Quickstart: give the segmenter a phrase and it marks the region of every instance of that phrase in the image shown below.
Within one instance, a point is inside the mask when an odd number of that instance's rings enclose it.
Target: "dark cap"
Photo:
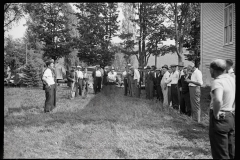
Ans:
[[[231,59],[227,59],[226,62],[228,65],[232,66],[233,65],[233,61]]]
[[[166,68],[168,71],[168,67],[169,66],[165,65],[163,66],[162,67],[162,68]]]
[[[146,69],[151,69],[150,65],[149,67],[148,65]]]

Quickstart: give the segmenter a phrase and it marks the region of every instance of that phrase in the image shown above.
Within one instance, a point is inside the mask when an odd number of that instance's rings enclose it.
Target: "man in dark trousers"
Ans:
[[[126,68],[125,66],[125,71],[123,72],[122,77],[124,80],[124,95],[127,96],[128,92],[128,85],[129,87],[128,82],[129,69],[131,66],[131,64],[127,64]]]
[[[44,81],[45,87],[45,95],[46,97],[44,110],[45,114],[47,112],[51,112],[56,106],[56,93],[55,95],[56,87],[55,74],[53,70],[54,64],[54,60],[48,60],[46,63],[47,68],[45,70],[43,73],[42,80]]]
[[[157,93],[156,95],[157,90],[156,83],[156,77],[157,73],[156,72],[156,67],[154,64],[152,67],[151,65],[152,71],[151,70],[153,77],[153,97],[155,97],[156,96],[157,98]]]
[[[188,78],[190,79],[190,75],[188,71],[188,68],[186,67],[184,67],[183,71],[184,75],[182,75],[178,82],[178,86],[181,93],[180,96],[180,113],[185,114],[189,116],[191,116],[191,108],[190,97],[188,83],[184,80]]]
[[[154,79],[154,76],[152,70],[153,72],[152,68],[149,67],[151,66],[147,66],[147,72],[145,78],[146,76],[146,98],[149,99],[153,99],[153,91],[154,83],[153,85],[154,81],[153,83]]]
[[[157,100],[159,100],[159,102],[162,98],[160,92],[161,92],[161,88],[160,84],[161,82],[161,78],[160,69],[156,69],[156,75],[155,82],[157,94]]]
[[[92,74],[94,85],[94,93],[96,94],[101,91],[101,85],[102,77],[102,73],[100,69],[100,65],[96,65],[96,69],[94,70]]]

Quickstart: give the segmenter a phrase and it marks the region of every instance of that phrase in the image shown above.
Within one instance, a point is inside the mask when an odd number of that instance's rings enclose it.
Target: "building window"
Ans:
[[[233,5],[231,3],[227,3],[225,4],[224,13],[224,45],[232,44],[233,42],[233,30],[232,25],[233,27],[232,23],[233,11]]]

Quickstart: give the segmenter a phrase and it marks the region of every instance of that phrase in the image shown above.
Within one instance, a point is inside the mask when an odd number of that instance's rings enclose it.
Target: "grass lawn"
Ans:
[[[53,113],[47,114],[43,113],[43,109],[45,97],[43,89],[13,88],[5,88],[4,93],[4,109],[5,113],[4,124],[4,158],[88,158],[112,158],[116,159],[123,158],[132,158],[136,159],[147,158],[158,158],[162,159],[169,158],[177,158],[206,159],[211,158],[209,138],[208,137],[208,119],[207,115],[209,102],[206,98],[209,92],[206,88],[202,90],[202,100],[201,104],[203,105],[202,124],[197,124],[187,117],[172,110],[169,112],[162,108],[161,103],[149,100],[123,96],[123,88],[118,88],[111,90],[104,88],[101,93],[95,95],[91,92],[86,99],[78,98],[71,100],[67,99],[67,87],[58,87],[57,92],[57,107]]]

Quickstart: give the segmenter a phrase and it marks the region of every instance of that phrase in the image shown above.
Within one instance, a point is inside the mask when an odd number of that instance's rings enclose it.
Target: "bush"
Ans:
[[[23,83],[24,84],[29,87],[38,87],[40,82],[39,72],[37,67],[34,65],[32,61],[30,61],[23,70],[23,75],[24,75],[22,79]]]

